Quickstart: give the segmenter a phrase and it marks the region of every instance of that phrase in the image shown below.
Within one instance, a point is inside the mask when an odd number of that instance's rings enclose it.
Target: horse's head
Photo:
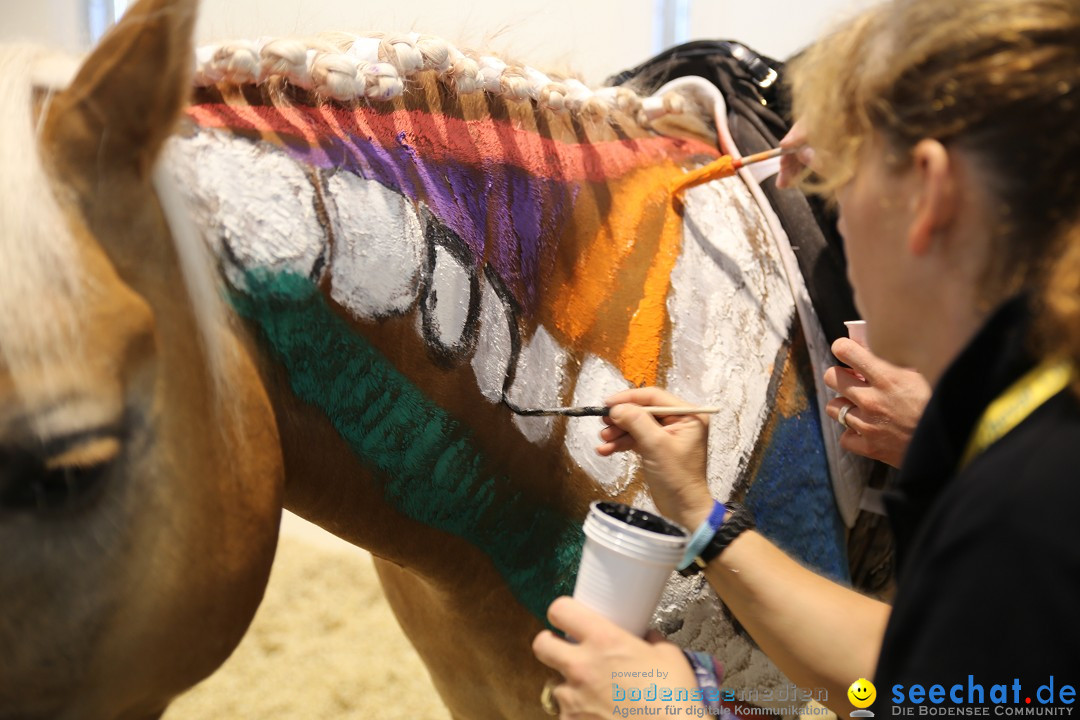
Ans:
[[[39,51],[0,48],[0,544],[0,718],[156,718],[171,698],[213,671],[236,646],[262,596],[276,539],[283,468],[272,411],[247,348],[230,326],[199,243],[184,243],[168,196],[155,181],[154,165],[188,95],[194,0],[143,0],[84,63],[67,89],[55,92],[30,77],[51,67]]]

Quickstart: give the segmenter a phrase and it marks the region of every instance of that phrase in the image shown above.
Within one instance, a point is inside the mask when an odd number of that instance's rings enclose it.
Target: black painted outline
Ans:
[[[324,234],[324,243],[309,272],[308,277],[315,285],[321,285],[323,279],[329,277],[330,260],[333,256],[333,250],[337,241],[334,221],[338,214],[336,203],[329,190],[329,174],[317,168],[312,168],[308,174],[314,193],[313,202],[317,220]]]
[[[510,339],[510,355],[501,390],[501,400],[505,402],[510,389],[516,377],[516,372],[522,346],[521,333],[518,323],[520,308],[509,289],[491,265],[484,265],[484,271],[485,277],[504,307]]]
[[[426,243],[426,257],[421,270],[419,290],[422,334],[429,354],[435,363],[445,368],[452,368],[469,358],[475,349],[479,335],[480,289],[479,274],[470,249],[461,238],[426,209],[422,209],[421,219]],[[439,246],[445,250],[469,272],[469,302],[464,325],[459,341],[451,346],[445,345],[439,338],[439,329],[435,315],[435,308],[438,301],[433,285],[436,257]]]

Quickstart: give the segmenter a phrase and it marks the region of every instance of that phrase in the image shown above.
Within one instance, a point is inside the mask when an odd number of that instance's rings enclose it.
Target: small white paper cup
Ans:
[[[652,513],[615,502],[593,502],[584,524],[586,539],[573,597],[639,637],[644,636],[668,578],[683,556],[689,537],[684,528]]]
[[[868,349],[867,326],[866,321],[860,320],[855,321],[844,321],[847,328],[849,338]]]

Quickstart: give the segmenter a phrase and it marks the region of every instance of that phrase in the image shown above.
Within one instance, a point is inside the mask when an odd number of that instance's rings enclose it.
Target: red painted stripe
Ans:
[[[413,110],[399,110],[387,113],[348,110],[328,105],[320,107],[292,106],[286,111],[273,107],[261,106],[245,108],[242,117],[231,107],[219,103],[191,106],[187,112],[198,124],[205,127],[273,133],[300,139],[311,145],[315,138],[337,138],[347,143],[360,139],[388,147],[406,143],[427,161],[451,161],[474,166],[492,163],[515,165],[535,176],[570,182],[601,182],[666,160],[678,163],[692,158],[711,159],[720,155],[716,149],[701,141],[657,136],[583,144],[560,142],[504,122],[489,119],[467,120]]]

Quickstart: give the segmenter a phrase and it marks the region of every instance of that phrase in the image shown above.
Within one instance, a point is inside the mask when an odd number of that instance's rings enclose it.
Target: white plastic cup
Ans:
[[[867,326],[866,321],[860,320],[855,321],[844,321],[847,328],[849,338],[868,349]]]
[[[668,579],[682,557],[690,537],[684,528],[655,514],[615,502],[598,501],[592,503],[583,527],[586,538],[573,597],[635,635],[643,637]]]

